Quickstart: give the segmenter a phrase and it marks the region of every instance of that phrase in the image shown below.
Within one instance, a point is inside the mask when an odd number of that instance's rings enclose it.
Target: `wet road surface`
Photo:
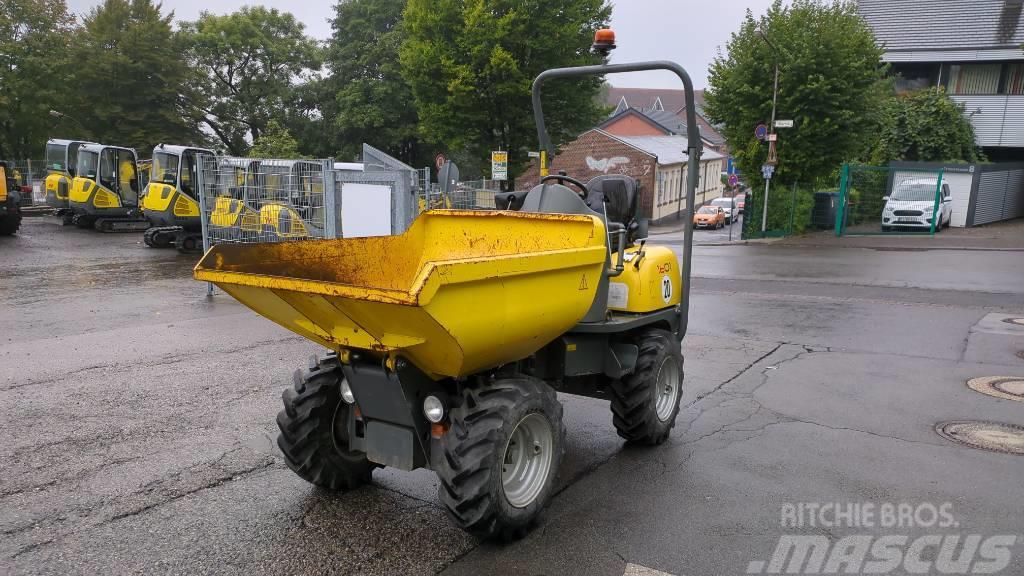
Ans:
[[[20,237],[0,240],[0,417],[7,440],[0,450],[0,573],[377,574],[622,574],[630,563],[674,574],[743,574],[750,562],[769,558],[780,535],[779,509],[786,502],[952,502],[963,533],[1024,535],[1022,457],[952,445],[931,430],[939,420],[978,419],[1024,424],[1024,403],[984,396],[965,387],[966,378],[990,375],[1024,376],[1024,331],[999,320],[1024,314],[1024,258],[1020,252],[901,252],[765,246],[696,247],[690,332],[686,339],[686,406],[668,443],[655,449],[625,448],[614,432],[607,402],[562,395],[569,439],[557,494],[539,528],[521,542],[502,547],[477,543],[450,524],[436,498],[437,483],[430,472],[376,471],[373,485],[342,496],[312,488],[286,469],[276,451],[274,418],[293,371],[321,349],[248,311],[223,294],[207,300],[204,286],[188,276],[196,258],[143,247],[139,234],[105,235],[59,226],[54,219],[29,218]],[[866,530],[826,529],[831,540]],[[1013,555],[1019,568],[1024,544],[1019,541]]]

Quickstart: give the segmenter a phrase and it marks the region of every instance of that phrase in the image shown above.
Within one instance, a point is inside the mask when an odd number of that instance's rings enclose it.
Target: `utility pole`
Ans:
[[[763,30],[758,29],[757,33],[771,49],[775,57],[774,72],[773,102],[772,106],[771,119],[769,126],[769,151],[766,165],[773,167],[777,163],[775,127],[778,89],[779,71],[779,66],[778,51],[775,46],[767,37]],[[764,173],[765,181],[765,189],[763,205],[761,228],[762,237],[765,235],[767,218],[768,202],[772,172],[770,169],[765,169]]]

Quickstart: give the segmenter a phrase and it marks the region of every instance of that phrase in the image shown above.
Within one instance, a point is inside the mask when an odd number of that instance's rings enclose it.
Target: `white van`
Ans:
[[[882,231],[888,231],[895,227],[921,229],[931,229],[935,208],[935,198],[938,180],[934,178],[907,179],[894,186],[891,195],[884,198],[885,202],[882,217]],[[938,205],[937,230],[950,225],[952,212],[952,201],[950,189],[947,183],[942,183],[940,201]]]

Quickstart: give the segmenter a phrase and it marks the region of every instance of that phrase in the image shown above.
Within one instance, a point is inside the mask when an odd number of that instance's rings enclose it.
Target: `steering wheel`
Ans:
[[[586,185],[574,178],[561,174],[547,175],[541,179],[541,183],[545,183],[551,180],[557,180],[559,184],[563,185],[567,182],[578,188],[581,192],[581,196],[585,201],[589,195],[589,191]]]

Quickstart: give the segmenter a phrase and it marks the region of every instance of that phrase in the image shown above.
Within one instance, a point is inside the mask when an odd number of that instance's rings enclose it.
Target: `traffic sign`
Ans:
[[[790,120],[776,120],[774,124],[775,128],[792,128],[794,125],[794,120],[788,119]]]
[[[736,187],[738,183],[738,176],[735,174],[731,174],[728,178],[728,182],[730,187]]]
[[[774,172],[775,166],[770,164],[762,164],[762,172],[763,176],[766,180],[770,180],[772,177]]]
[[[768,134],[768,130],[767,126],[763,123],[759,123],[755,128],[754,134],[759,140],[763,141],[767,138]]]
[[[508,179],[508,153],[505,151],[492,151],[492,179],[495,180],[504,181]]]
[[[529,152],[528,153],[528,157],[531,158],[538,158],[538,160],[541,156],[541,153],[537,151],[531,151]]]
[[[777,141],[778,137],[778,134],[772,133],[773,134],[769,134],[767,138],[769,142],[773,142]]]
[[[447,160],[446,156],[442,153],[438,153],[435,157],[435,165],[438,171],[440,171],[442,167]]]

